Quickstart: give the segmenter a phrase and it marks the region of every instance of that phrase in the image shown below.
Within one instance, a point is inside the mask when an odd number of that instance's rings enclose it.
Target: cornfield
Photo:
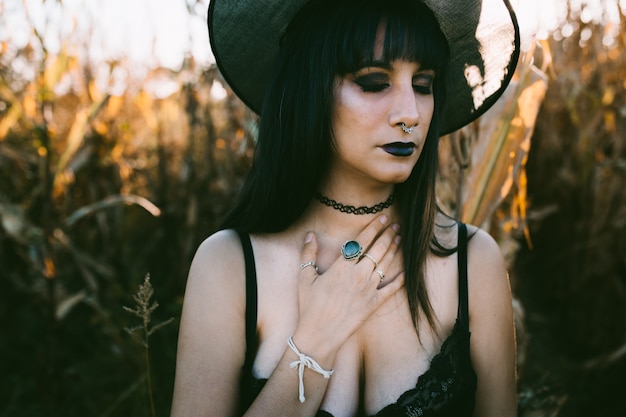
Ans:
[[[214,66],[202,67],[189,57],[179,71],[155,67],[146,78],[114,94],[96,81],[95,69],[65,48],[54,55],[34,43],[20,49],[7,42],[0,43],[0,352],[0,416],[152,416],[169,414],[173,382],[177,333],[187,271],[196,246],[215,229],[236,197],[252,158],[257,118],[234,96]],[[538,42],[523,54],[512,84],[497,107],[473,124],[441,140],[441,168],[438,189],[441,207],[459,219],[484,227],[498,240],[509,264],[517,314],[520,416],[611,416],[624,414],[620,396],[626,372],[626,43],[623,13],[614,43],[606,45],[607,25],[571,17],[575,31],[565,38]],[[25,77],[13,63],[18,59],[32,64],[36,77]],[[154,92],[154,85],[166,81],[175,87],[164,97]],[[111,61],[106,69],[111,76],[127,62]]]

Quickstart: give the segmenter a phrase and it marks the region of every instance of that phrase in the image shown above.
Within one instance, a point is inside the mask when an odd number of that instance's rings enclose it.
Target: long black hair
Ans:
[[[424,281],[426,256],[433,248],[436,213],[435,182],[438,162],[439,116],[445,94],[444,80],[448,51],[447,43],[432,12],[422,2],[406,0],[313,0],[306,5],[291,22],[283,37],[272,77],[266,90],[259,125],[259,134],[253,164],[238,201],[223,223],[222,228],[233,228],[250,233],[270,233],[285,230],[302,215],[327,173],[333,147],[332,123],[334,108],[334,88],[336,77],[350,74],[373,62],[377,31],[384,22],[383,61],[403,60],[419,62],[420,67],[435,70],[433,90],[435,106],[430,128],[420,157],[409,178],[395,187],[395,201],[399,208],[408,299],[416,328],[418,311],[423,310],[430,325],[436,328]]]

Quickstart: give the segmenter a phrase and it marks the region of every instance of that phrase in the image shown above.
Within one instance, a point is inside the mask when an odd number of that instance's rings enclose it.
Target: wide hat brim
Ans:
[[[511,79],[518,61],[520,48],[519,27],[513,10],[508,0],[421,0],[433,11],[448,42],[450,50],[450,58],[446,75],[447,96],[442,111],[440,126],[440,135],[450,133],[470,123],[488,110],[501,95]],[[210,0],[208,22],[210,42],[219,69],[228,84],[242,101],[256,113],[260,113],[266,85],[275,59],[278,53],[279,41],[291,20],[309,0]]]

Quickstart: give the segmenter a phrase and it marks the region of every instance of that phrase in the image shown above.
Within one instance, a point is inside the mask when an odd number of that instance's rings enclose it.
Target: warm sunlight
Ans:
[[[133,61],[130,70],[139,76],[149,67],[159,66],[178,70],[182,64],[185,56],[192,56],[200,63],[208,63],[212,61],[205,22],[208,0],[195,1],[147,0],[114,0],[100,1],[66,0],[62,1],[20,0],[0,0],[0,42],[8,43],[9,51],[21,48],[32,41],[32,28],[36,29],[49,53],[56,54],[62,47],[92,62],[119,60],[129,57]]]
[[[437,71],[435,79],[380,69],[368,78],[349,73],[334,91],[330,67],[311,48],[335,48],[300,29],[324,27],[328,12],[349,20],[356,10],[332,10],[340,3],[365,5],[365,0],[322,0],[324,8],[303,14],[290,39],[313,41],[291,45],[284,57],[308,58],[274,77],[285,87],[266,96],[262,118],[246,106],[232,72],[215,64],[206,24],[209,3],[228,9],[243,8],[233,15],[215,13],[213,24],[216,42],[237,40],[215,53],[221,64],[235,51],[254,58],[239,66],[240,81],[265,73],[261,62],[277,44],[260,47],[259,39],[276,39],[253,28],[283,29],[284,25],[265,25],[287,7],[313,0],[0,0],[0,321],[0,386],[0,417],[148,417],[170,416],[183,318],[196,316],[203,330],[195,335],[204,365],[190,362],[182,368],[199,372],[186,387],[218,415],[236,415],[216,408],[236,405],[234,378],[241,379],[248,333],[245,299],[244,256],[235,255],[237,233],[223,232],[221,240],[200,243],[223,228],[240,229],[232,219],[255,216],[261,228],[251,241],[258,263],[258,340],[282,337],[270,321],[296,325],[308,300],[317,300],[309,323],[328,331],[337,323],[370,321],[320,313],[324,299],[345,307],[370,303],[353,301],[349,289],[341,276],[316,276],[336,256],[341,271],[347,264],[342,242],[366,243],[329,236],[347,228],[311,215],[321,209],[352,217],[361,191],[394,190],[387,200],[363,209],[372,214],[382,206],[401,219],[400,232],[408,237],[419,232],[422,250],[428,246],[425,224],[425,202],[436,202],[438,215],[430,254],[420,259],[405,242],[380,231],[364,251],[374,285],[387,286],[396,254],[427,266],[428,281],[402,280],[433,295],[434,320],[442,333],[463,329],[463,339],[454,339],[445,349],[465,346],[471,332],[469,351],[482,365],[475,376],[482,375],[482,402],[500,398],[513,405],[513,355],[516,360],[518,417],[582,417],[624,415],[623,382],[626,371],[626,319],[626,272],[626,0],[376,0],[371,5],[401,5],[392,11],[402,25],[421,1],[434,7],[501,6],[510,1],[520,23],[521,53],[515,69],[501,64],[513,47],[513,29],[504,45],[488,37],[472,36],[473,55],[497,58],[461,61],[457,71]],[[402,380],[412,372],[407,363],[427,364],[431,358],[412,355],[445,340],[425,326],[424,339],[400,326],[411,321],[410,305],[397,297],[383,314],[368,312],[377,325],[345,345],[347,354],[362,352],[332,377],[354,399],[354,417],[366,414],[365,390],[386,398],[383,381]],[[404,101],[412,90],[429,104],[424,113],[440,124],[463,109],[453,104],[433,118],[441,86],[456,75],[462,83],[471,80],[475,109],[502,91],[494,106],[472,123],[438,139],[431,133],[412,142],[426,127]],[[377,164],[412,155],[415,148],[429,159],[410,174],[418,187],[385,183]],[[472,230],[470,257],[468,302],[462,304],[456,269],[462,259],[452,220],[481,227],[485,233]],[[320,183],[349,185],[337,206],[312,198]],[[282,352],[270,343],[259,349],[259,371],[274,369],[268,357]],[[351,111],[331,100],[349,84],[354,89]],[[306,273],[332,296],[308,297],[310,286],[296,273]],[[498,7],[483,7],[480,13],[453,14],[454,25],[465,22],[456,16],[490,17]],[[181,313],[188,294],[195,298],[202,314]],[[284,222],[289,229],[266,235],[263,223]],[[497,344],[514,321],[517,343]],[[320,268],[313,254],[297,258],[296,251],[303,247],[320,249]],[[454,103],[459,83],[446,86],[446,103]],[[312,246],[303,243],[305,230],[322,233]],[[190,260],[205,249],[216,254],[195,264]],[[187,287],[191,266],[201,272],[192,282],[204,288]],[[223,366],[205,382],[201,375],[215,364]],[[307,404],[317,401],[307,375]],[[457,324],[461,305],[475,310]],[[322,180],[336,172],[349,172],[348,179]],[[397,365],[394,369],[364,368],[365,363]],[[423,385],[455,388],[443,378]],[[402,198],[433,184],[434,192]],[[337,131],[351,151],[338,151]],[[237,385],[253,381],[264,384],[250,372]],[[385,239],[394,246],[380,245],[382,258],[371,250]],[[505,257],[490,262],[497,245]],[[343,25],[336,25],[330,32],[342,38]],[[439,399],[422,391],[417,395],[436,403]],[[502,323],[486,333],[482,323]],[[498,60],[496,77],[485,76]],[[243,229],[254,232],[253,222],[243,221]],[[294,370],[293,375],[293,399],[299,387]],[[512,76],[503,92],[500,77]],[[483,245],[488,233],[497,244]],[[262,92],[266,81],[251,82]],[[360,339],[377,343],[359,348]],[[499,269],[500,280],[486,279]],[[291,353],[285,333],[282,348]],[[338,106],[347,117],[335,117]]]
[[[207,42],[206,13],[209,0],[116,0],[98,1],[66,0],[62,2],[55,0],[0,0],[0,42],[8,44],[6,53],[24,46],[32,41],[32,27],[43,38],[45,47],[53,54],[63,47],[93,62],[121,60],[128,56],[133,62],[129,69],[133,75],[141,77],[148,67],[159,66],[179,70],[185,56],[193,56],[199,65],[214,62]],[[583,22],[613,23],[613,31],[609,30],[605,42],[609,44],[619,31],[619,8],[626,9],[626,0],[511,0],[517,13],[523,38],[523,46],[526,50],[534,35],[541,40],[553,35],[557,38],[569,37],[575,29],[567,22],[568,9]],[[30,70],[22,63],[16,62],[18,69]]]

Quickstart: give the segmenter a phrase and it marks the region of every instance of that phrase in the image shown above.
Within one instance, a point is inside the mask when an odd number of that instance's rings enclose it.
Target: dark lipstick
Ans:
[[[415,144],[411,143],[397,142],[393,142],[382,146],[382,149],[393,156],[404,157],[412,155],[415,149]]]

